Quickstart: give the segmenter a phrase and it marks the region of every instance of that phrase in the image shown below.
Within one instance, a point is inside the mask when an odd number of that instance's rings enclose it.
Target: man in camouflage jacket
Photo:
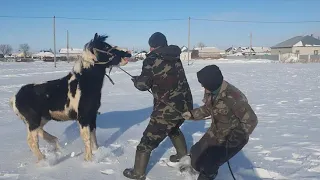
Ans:
[[[181,126],[184,121],[181,112],[189,111],[193,109],[193,103],[192,96],[189,85],[187,81],[182,63],[180,59],[181,50],[178,46],[172,45],[168,46],[166,38],[162,33],[157,32],[150,37],[149,42],[151,52],[147,56],[143,63],[141,75],[132,79],[136,88],[141,91],[146,91],[151,89],[154,97],[154,106],[150,121],[137,148],[136,153],[134,168],[124,170],[123,175],[128,178],[135,179],[145,179],[145,171],[150,158],[150,154],[168,135],[176,150],[177,154],[170,156],[170,161],[174,162],[178,162],[181,158],[187,154],[187,146],[184,136],[179,127]]]
[[[214,65],[203,67],[197,74],[198,80],[205,89],[205,93],[203,101],[204,105],[200,107],[184,113],[183,116],[185,119],[196,120],[202,120],[206,117],[211,116],[212,121],[211,126],[200,140],[196,144],[192,146],[190,151],[191,165],[196,171],[200,172],[198,180],[211,180],[215,178],[218,172],[219,167],[230,159],[242,149],[247,143],[251,134],[257,125],[258,121],[257,117],[250,105],[248,103],[246,96],[237,88],[223,79],[222,73],[218,67]]]

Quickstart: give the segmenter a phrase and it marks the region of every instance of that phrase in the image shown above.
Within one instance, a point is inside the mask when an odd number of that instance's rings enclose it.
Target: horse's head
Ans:
[[[129,52],[117,49],[117,47],[113,47],[109,44],[105,42],[105,41],[108,36],[99,35],[95,32],[94,38],[84,46],[84,52],[83,57],[84,61],[88,62],[91,64],[98,64],[103,66],[107,68],[114,65],[118,65],[121,63],[123,64],[125,60],[123,59],[127,57],[131,57],[131,55]]]

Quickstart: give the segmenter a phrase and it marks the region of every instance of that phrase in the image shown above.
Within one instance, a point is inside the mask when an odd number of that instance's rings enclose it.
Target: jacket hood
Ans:
[[[181,50],[178,46],[174,45],[168,45],[170,46],[161,47],[157,49],[156,49],[150,53],[150,55],[155,54],[159,55],[160,56],[165,60],[176,60],[180,59]]]

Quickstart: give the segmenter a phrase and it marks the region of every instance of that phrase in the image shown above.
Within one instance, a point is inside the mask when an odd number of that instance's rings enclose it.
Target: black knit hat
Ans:
[[[167,44],[167,40],[165,36],[166,35],[161,34],[163,33],[157,32],[153,34],[152,33],[151,37],[150,37],[148,42],[150,47],[156,48],[159,47],[163,47],[168,46]]]
[[[214,65],[209,65],[197,72],[197,74],[198,80],[200,84],[202,84],[203,87],[212,92],[217,90],[222,84],[223,80],[223,76],[218,66]]]

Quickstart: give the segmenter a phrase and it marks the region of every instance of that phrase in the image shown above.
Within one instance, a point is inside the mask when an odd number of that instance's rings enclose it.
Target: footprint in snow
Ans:
[[[260,107],[256,107],[255,110],[261,110],[263,108]]]
[[[259,104],[255,106],[260,107],[267,105],[265,104]]]
[[[300,102],[311,101],[313,99],[311,98],[304,98],[300,100],[298,101]]]
[[[308,142],[301,142],[297,143],[297,145],[310,145],[312,143]]]
[[[264,157],[265,160],[270,161],[282,160],[282,158],[270,157]]]
[[[291,159],[289,160],[285,160],[285,162],[295,164],[302,164],[302,161],[299,161]]]
[[[131,140],[127,140],[129,144],[134,145],[140,144],[139,143],[139,141],[138,140],[130,139]]]
[[[19,174],[14,174],[4,173],[0,173],[0,179],[4,179],[9,180],[12,178],[13,179],[18,179],[19,178]]]
[[[260,140],[260,138],[256,138],[250,137],[249,140],[252,141],[256,141]]]
[[[299,154],[293,153],[292,152],[292,156],[294,159],[298,159],[305,158],[305,156]]]
[[[114,170],[110,169],[105,169],[107,170],[101,170],[100,172],[103,174],[109,175],[114,174]]]
[[[284,180],[285,179],[289,179],[276,172],[269,171],[265,169],[259,168],[248,169],[240,168],[240,169],[237,173],[244,175],[249,175],[249,176],[269,179],[280,179]]]
[[[318,128],[310,128],[310,131],[318,131],[320,129]]]
[[[118,157],[123,155],[124,153],[124,149],[121,144],[112,144],[110,145],[111,151],[114,155]]]
[[[272,152],[267,150],[263,150],[257,153],[259,154],[263,154],[267,155],[271,153]]]
[[[280,101],[276,104],[283,104],[289,102],[287,101]]]
[[[320,166],[319,166],[312,168],[308,169],[309,172],[315,172],[320,173]]]
[[[282,134],[281,136],[286,137],[290,137],[294,135],[292,134]]]
[[[276,113],[272,114],[269,114],[266,116],[271,117],[278,117],[280,115]]]

